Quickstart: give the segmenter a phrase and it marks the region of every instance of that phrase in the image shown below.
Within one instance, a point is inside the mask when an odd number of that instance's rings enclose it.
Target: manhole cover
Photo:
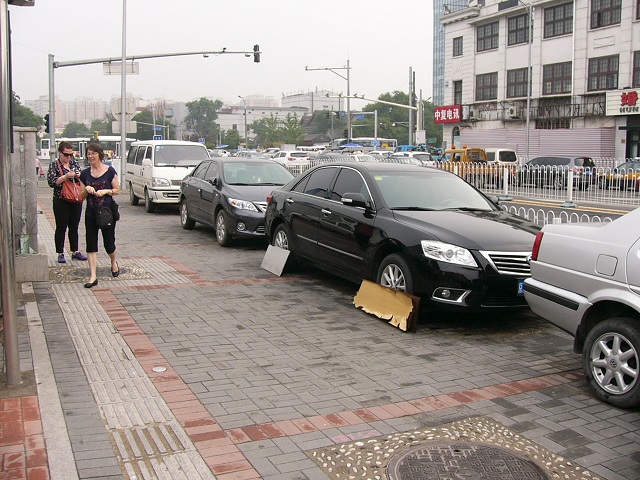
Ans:
[[[540,479],[546,480],[550,478],[534,463],[526,458],[516,455],[509,451],[497,447],[467,442],[422,444],[410,448],[402,453],[395,456],[389,463],[387,473],[389,480],[475,480]]]

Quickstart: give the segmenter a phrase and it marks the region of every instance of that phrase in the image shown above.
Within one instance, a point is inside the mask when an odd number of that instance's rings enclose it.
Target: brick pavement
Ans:
[[[586,388],[568,336],[530,314],[462,319],[444,315],[422,320],[416,334],[403,333],[351,306],[357,287],[311,269],[278,278],[259,268],[265,245],[241,242],[230,249],[217,246],[212,229],[181,230],[176,209],[164,209],[150,216],[140,207],[123,204],[117,240],[121,276],[112,280],[104,252],[99,253],[99,287],[84,290],[86,265],[74,261],[60,268],[55,262],[49,190],[42,188],[40,194],[39,240],[48,254],[53,281],[23,287],[33,347],[21,331],[21,356],[39,360],[24,362],[23,370],[46,371],[36,330],[40,324],[52,371],[51,385],[58,397],[57,417],[45,377],[39,382],[38,395],[9,399],[0,413],[0,478],[117,478],[330,479],[306,452],[352,441],[415,430],[469,417],[488,416],[522,436],[605,479],[640,478],[639,412],[619,410],[596,401]],[[18,405],[22,406],[22,421],[30,427],[17,426]],[[42,411],[41,433],[33,426]]]

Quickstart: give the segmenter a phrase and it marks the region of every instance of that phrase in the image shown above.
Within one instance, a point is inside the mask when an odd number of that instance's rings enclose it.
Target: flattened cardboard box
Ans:
[[[389,322],[387,322],[403,331],[416,332],[417,320],[419,309],[420,298],[400,291],[385,287],[373,282],[367,280],[363,280],[361,286],[354,299],[354,306]]]

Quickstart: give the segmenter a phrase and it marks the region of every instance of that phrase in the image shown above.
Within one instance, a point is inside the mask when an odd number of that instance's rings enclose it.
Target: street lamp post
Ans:
[[[533,39],[532,24],[534,11],[534,7],[530,4],[525,4],[522,0],[518,0],[521,5],[527,10],[528,18],[528,60],[527,83],[527,92],[526,115],[526,128],[525,126],[526,133],[525,156],[527,162],[529,160],[530,142],[530,117],[532,74],[532,43]]]
[[[347,93],[346,97],[347,105],[346,104],[347,112],[347,130],[348,142],[352,137],[352,132],[350,110],[350,101],[351,97],[350,90],[350,61],[348,59],[345,67],[337,67],[315,68],[310,68],[307,66],[305,66],[305,71],[322,70],[326,70],[330,71],[335,74],[347,81]],[[346,77],[336,71],[339,70],[346,70]]]
[[[244,129],[245,147],[248,147],[247,128],[247,110],[245,98],[242,96],[238,95],[238,97],[242,100],[244,108]]]

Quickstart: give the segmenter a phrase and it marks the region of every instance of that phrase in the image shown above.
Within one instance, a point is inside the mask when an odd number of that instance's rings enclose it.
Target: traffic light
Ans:
[[[44,117],[45,127],[45,131],[46,133],[50,133],[49,116],[49,114],[46,114]]]
[[[346,139],[348,136],[348,129],[344,129],[343,134]]]
[[[327,109],[326,114],[326,118],[329,119],[330,117],[330,113]]]
[[[256,63],[260,63],[260,49],[258,44],[257,44],[253,46],[254,55],[254,62]]]

